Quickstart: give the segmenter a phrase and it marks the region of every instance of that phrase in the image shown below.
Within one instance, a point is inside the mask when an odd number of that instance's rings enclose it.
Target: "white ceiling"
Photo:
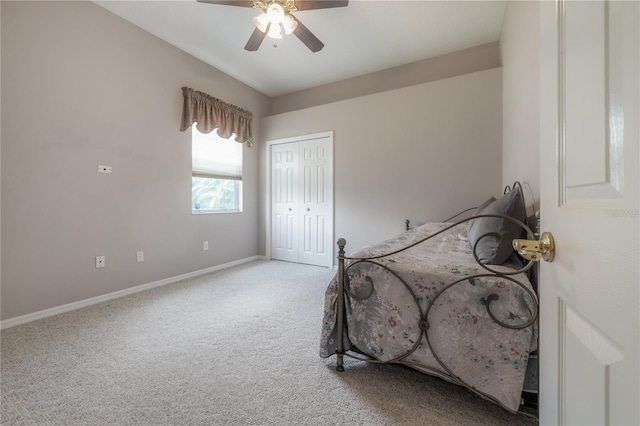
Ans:
[[[326,45],[322,51],[313,54],[295,35],[284,36],[280,41],[266,38],[257,52],[244,51],[244,46],[254,29],[252,18],[260,13],[255,9],[199,3],[195,0],[159,1],[106,1],[94,2],[169,43],[269,96],[278,96],[304,89],[361,75],[499,40],[506,1],[457,1],[350,0],[348,7],[295,12],[295,16]]]

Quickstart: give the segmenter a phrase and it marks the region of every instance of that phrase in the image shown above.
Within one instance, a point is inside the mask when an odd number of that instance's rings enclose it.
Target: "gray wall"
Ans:
[[[258,147],[244,148],[244,213],[193,216],[190,209],[191,183],[190,132],[179,132],[183,84],[201,90],[254,113],[254,135],[259,135],[258,118],[268,112],[268,97],[167,44],[91,2],[2,2],[1,6],[2,74],[2,150],[1,154],[2,188],[2,320],[256,255],[258,251]],[[112,175],[97,174],[98,163],[113,166]],[[95,269],[95,255],[106,255],[106,268]],[[145,262],[136,263],[137,250],[144,250]],[[209,251],[202,251],[202,241],[209,240]]]
[[[443,218],[500,191],[502,167],[501,149],[502,79],[496,42],[487,45],[272,99],[184,53],[90,2],[4,2],[0,3],[2,15],[2,125],[1,169],[2,264],[1,319],[7,319],[266,253],[266,189],[264,141],[330,130],[335,130],[336,186],[336,236],[348,237],[351,250],[401,232],[406,217],[415,224]],[[253,112],[257,146],[244,149],[244,214],[190,215],[190,135],[178,131],[182,85],[194,87]],[[98,163],[113,166],[113,175],[97,174]],[[107,257],[105,269],[93,267],[98,253]],[[136,263],[135,252],[145,251],[145,262]],[[210,241],[210,251],[202,251],[203,240]],[[259,120],[274,111],[287,112]]]
[[[539,3],[531,1],[508,1],[506,7],[501,40],[501,52],[503,67],[503,150],[502,177],[503,185],[510,185],[517,180],[523,182],[527,204],[539,208],[539,183],[540,173],[539,150],[539,22]]]
[[[402,232],[405,218],[411,219],[414,224],[442,220],[465,208],[473,206],[500,192],[502,173],[502,68],[483,71],[267,117],[261,120],[262,211],[266,210],[269,197],[264,174],[268,157],[264,141],[334,130],[335,237],[345,237],[350,251]],[[266,215],[260,230],[260,247],[266,252],[266,230],[270,222]]]
[[[329,103],[387,91],[466,74],[494,68],[501,66],[499,41],[486,44],[415,62],[352,78],[272,98],[270,106],[270,115],[279,114]]]

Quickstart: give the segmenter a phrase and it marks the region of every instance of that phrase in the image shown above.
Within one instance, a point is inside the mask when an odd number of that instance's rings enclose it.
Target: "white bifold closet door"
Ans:
[[[333,169],[332,136],[323,136],[271,144],[271,214],[272,218],[271,241],[271,258],[275,259],[328,267],[333,267]]]

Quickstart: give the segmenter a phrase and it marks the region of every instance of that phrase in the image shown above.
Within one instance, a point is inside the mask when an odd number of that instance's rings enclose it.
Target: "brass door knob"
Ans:
[[[548,262],[552,262],[555,254],[555,246],[552,234],[548,232],[543,232],[539,241],[523,239],[514,239],[512,243],[514,250],[520,254],[524,258],[534,261],[538,261],[541,259]]]

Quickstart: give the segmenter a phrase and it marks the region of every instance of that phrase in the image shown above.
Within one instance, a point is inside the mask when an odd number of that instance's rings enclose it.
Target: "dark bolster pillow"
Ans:
[[[478,240],[480,240],[476,249],[477,256],[481,263],[497,265],[504,263],[513,253],[512,240],[523,236],[524,229],[519,225],[507,219],[490,217],[474,219],[468,222],[468,239],[472,249]],[[508,216],[524,222],[526,218],[526,212],[523,200],[523,196],[519,188],[517,188],[497,199],[489,199],[478,208],[474,215],[492,214]],[[489,233],[498,234],[479,239],[484,235]]]
[[[484,210],[484,209],[495,201],[496,201],[496,198],[492,196],[487,200],[478,206],[473,214],[473,216],[474,216],[481,213],[478,212]],[[467,222],[467,234],[469,235],[473,226],[474,222],[478,219],[472,219]]]

